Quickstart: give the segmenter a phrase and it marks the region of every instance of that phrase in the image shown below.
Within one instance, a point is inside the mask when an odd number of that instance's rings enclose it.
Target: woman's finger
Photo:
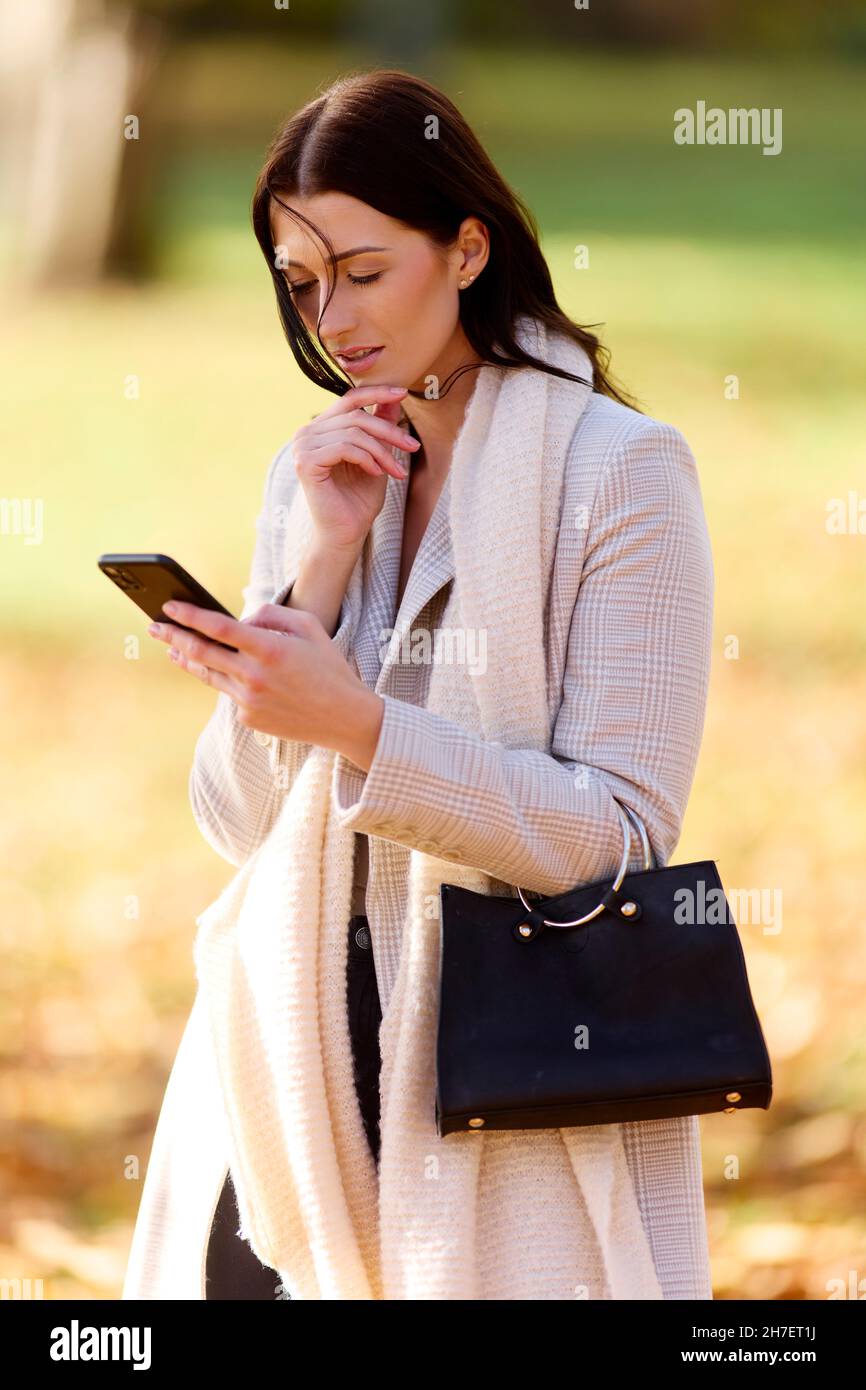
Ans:
[[[345,430],[330,432],[319,439],[311,438],[302,450],[298,451],[295,456],[298,462],[306,458],[312,466],[332,465],[342,460],[349,461],[349,451],[353,449],[362,453],[378,466],[379,471],[384,470],[397,477],[405,476],[405,469],[386,445],[374,439],[360,427],[350,427]],[[354,455],[351,461],[357,461]]]
[[[419,446],[419,442],[404,428],[384,416],[373,415],[364,410],[358,409],[340,419],[332,418],[315,428],[309,427],[306,432],[306,438],[312,447],[320,438],[329,439],[355,429],[362,431],[367,438],[372,437],[384,447],[396,447],[412,454]]]
[[[217,642],[208,639],[193,631],[188,631],[173,624],[158,623],[151,626],[148,630],[154,637],[180,652],[186,663],[197,663],[218,671],[229,677],[242,678],[246,664],[240,654],[231,652]]]
[[[387,442],[407,450],[420,447],[419,442],[411,433],[407,427],[390,418],[385,414],[373,414],[368,409],[358,408],[349,413],[345,418],[345,423],[357,425]],[[334,428],[334,422],[330,422],[322,428],[329,431]],[[394,402],[393,409],[402,409],[400,402]],[[384,410],[384,406],[378,403],[375,409]]]
[[[173,652],[177,652],[177,658],[174,663],[179,668],[211,688],[227,694],[236,702],[243,697],[243,692],[232,678],[213,667],[185,659],[182,653],[177,648],[167,648],[167,655],[171,658]]]
[[[221,613],[206,609],[185,601],[172,600],[165,603],[162,610],[169,619],[174,619],[184,627],[173,630],[182,634],[184,628],[191,628],[211,639],[213,643],[220,643],[237,648],[236,652],[225,651],[223,655],[235,663],[231,666],[220,665],[219,669],[225,670],[229,673],[237,673],[244,668],[239,655],[245,653],[254,656],[263,656],[265,646],[261,634],[247,624]],[[173,627],[172,623],[158,621],[150,626]],[[156,637],[162,634],[150,633]]]
[[[315,420],[343,414],[360,406],[386,402],[401,401],[407,393],[407,387],[371,384],[371,385],[353,387],[316,415]]]
[[[356,464],[365,472],[377,477],[385,471],[380,463],[375,459],[370,451],[349,443],[341,442],[324,447],[296,451],[294,455],[295,468],[299,479],[303,480],[311,469],[317,470],[324,475],[339,464],[348,462]]]

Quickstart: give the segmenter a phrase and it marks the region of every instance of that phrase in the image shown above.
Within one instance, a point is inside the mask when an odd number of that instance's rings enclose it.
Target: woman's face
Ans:
[[[451,251],[436,249],[426,236],[350,196],[335,192],[284,200],[328,234],[338,259],[335,265],[336,287],[318,327],[319,340],[355,384],[394,384],[424,391],[428,375],[445,377],[466,351],[467,344],[459,323],[459,281],[477,273],[486,256],[485,228],[475,219],[467,219]],[[274,201],[271,206],[271,228],[278,266],[293,294],[297,309],[314,339],[328,289],[322,242]],[[359,347],[377,350],[355,365],[340,354]]]

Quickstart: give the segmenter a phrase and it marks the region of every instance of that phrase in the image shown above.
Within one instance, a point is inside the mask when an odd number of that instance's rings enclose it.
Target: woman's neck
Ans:
[[[471,368],[458,374],[440,398],[428,399],[422,396],[405,397],[403,404],[404,411],[423,447],[409,458],[413,471],[423,471],[433,478],[444,478],[450,466],[454,444],[465,416],[466,408],[478,375],[477,358],[467,342],[464,350],[447,370],[438,375],[441,383],[459,365],[472,364]],[[423,390],[423,385],[414,389]]]

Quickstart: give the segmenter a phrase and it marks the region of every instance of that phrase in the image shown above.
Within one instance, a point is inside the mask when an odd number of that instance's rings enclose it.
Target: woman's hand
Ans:
[[[243,726],[275,736],[336,750],[367,771],[373,759],[384,709],[383,700],[360,680],[325,631],[317,616],[307,612],[267,603],[243,621],[184,602],[173,601],[164,605],[164,611],[195,632],[163,622],[152,624],[147,631],[177,651],[177,664],[196,678],[227,695],[237,704],[239,721]],[[230,652],[221,642],[238,648]]]
[[[407,475],[390,450],[392,446],[416,451],[420,443],[396,424],[407,388],[372,385],[353,387],[297,432],[292,439],[294,465],[313,519],[315,535],[321,548],[346,552],[362,545],[384,502],[388,475],[402,479]],[[373,406],[375,414],[369,413],[364,407]]]

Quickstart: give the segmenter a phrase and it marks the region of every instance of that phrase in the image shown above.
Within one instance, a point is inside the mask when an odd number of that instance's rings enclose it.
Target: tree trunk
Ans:
[[[151,263],[145,211],[151,194],[159,141],[151,113],[154,77],[166,43],[166,31],[158,22],[141,16],[133,5],[109,8],[95,0],[28,0],[11,21],[6,11],[3,24],[17,28],[16,58],[10,126],[18,131],[19,152],[14,173],[13,206],[19,209],[13,233],[12,266],[17,281],[30,288],[93,283],[112,270],[129,276],[146,273]],[[129,139],[130,116],[138,119],[138,139]]]

